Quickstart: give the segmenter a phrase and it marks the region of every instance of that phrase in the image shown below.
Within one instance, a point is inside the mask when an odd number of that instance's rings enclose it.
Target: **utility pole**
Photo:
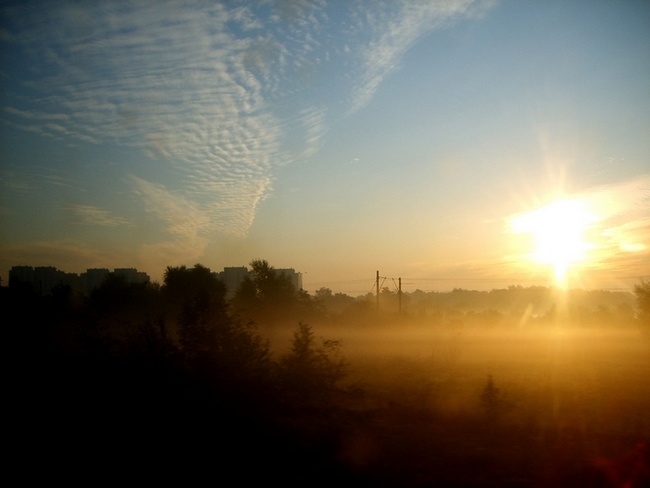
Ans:
[[[402,294],[401,281],[401,277],[399,277],[398,280],[398,290],[399,310],[399,315],[401,315],[402,311]]]
[[[376,305],[377,307],[377,311],[379,311],[379,291],[380,293],[379,286],[379,272],[377,269],[376,276],[376,285],[377,301]]]

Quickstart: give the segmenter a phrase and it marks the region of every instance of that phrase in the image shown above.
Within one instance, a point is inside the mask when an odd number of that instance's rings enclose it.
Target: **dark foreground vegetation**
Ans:
[[[322,290],[317,298],[293,290],[263,262],[256,262],[260,272],[227,301],[225,287],[204,266],[167,268],[163,285],[130,283],[112,275],[89,297],[75,296],[63,286],[44,298],[21,286],[2,289],[2,306],[8,337],[10,392],[11,459],[20,467],[21,479],[91,485],[111,480],[126,483],[214,483],[246,486],[259,483],[287,486],[524,487],[558,486],[637,487],[650,485],[650,342],[644,330],[650,286],[643,281],[637,291],[638,304],[625,328],[618,323],[598,330],[562,329],[558,310],[525,321],[539,327],[526,328],[466,320],[471,314],[425,312],[399,317],[378,313],[362,301],[327,309],[326,300],[347,300]],[[337,340],[319,337],[324,330]]]

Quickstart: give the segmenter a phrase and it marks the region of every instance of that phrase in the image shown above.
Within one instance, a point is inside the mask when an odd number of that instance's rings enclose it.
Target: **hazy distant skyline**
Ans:
[[[650,3],[641,1],[606,2],[420,1],[351,2],[286,0],[275,2],[3,2],[0,20],[2,99],[0,142],[0,276],[6,281],[11,265],[51,265],[73,273],[96,267],[135,267],[159,281],[167,265],[202,263],[216,271],[262,258],[279,268],[290,267],[302,272],[307,291],[323,286],[356,294],[370,291],[375,271],[416,284],[409,289],[491,288],[513,284],[553,284],[553,266],[531,262],[534,244],[530,234],[513,232],[512,219],[561,198],[582,202],[591,214],[582,235],[584,256],[569,268],[571,286],[625,288],[650,274]]]

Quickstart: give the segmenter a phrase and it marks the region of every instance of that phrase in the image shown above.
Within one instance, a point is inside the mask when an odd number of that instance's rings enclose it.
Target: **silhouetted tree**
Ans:
[[[496,386],[492,375],[488,375],[488,379],[486,384],[481,393],[480,398],[481,406],[485,415],[487,420],[491,422],[498,420],[500,416],[513,408],[513,405],[507,399],[503,392]]]
[[[637,301],[637,305],[640,311],[639,317],[643,326],[650,326],[650,279],[642,279],[640,283],[634,286],[634,291]]]
[[[323,316],[323,310],[319,307],[317,303],[307,291],[301,289],[296,292],[295,313],[296,317],[300,320],[305,320],[319,318]]]
[[[200,302],[208,302],[212,305],[218,305],[223,306],[225,302],[226,290],[225,286],[210,269],[199,264],[195,264],[193,268],[187,268],[186,266],[174,267],[167,267],[164,275],[163,294],[165,298],[166,307],[171,308],[172,313],[177,316],[185,304]]]
[[[292,401],[297,400],[301,403],[320,402],[328,400],[337,387],[337,383],[347,376],[347,364],[340,354],[341,342],[336,340],[321,340],[320,345],[316,345],[316,340],[310,326],[301,322],[293,336],[291,351],[282,357],[279,364],[280,380],[285,389],[285,398]]]
[[[124,276],[112,273],[108,273],[100,286],[92,290],[88,303],[88,312],[93,322],[98,326],[103,329],[105,333],[115,338],[123,336],[130,329],[144,323],[153,317],[160,315],[160,290],[158,285],[154,283],[129,283]]]
[[[354,304],[355,300],[353,297],[343,293],[333,293],[331,289],[323,287],[315,292],[314,298],[314,302],[319,309],[327,312],[339,314]]]
[[[331,289],[326,287],[322,287],[316,291],[314,296],[315,300],[326,302],[332,299],[333,297],[333,293]]]
[[[235,310],[241,311],[255,320],[262,321],[272,321],[279,317],[290,317],[296,310],[299,299],[298,293],[288,276],[278,272],[265,260],[253,260],[250,264],[251,278],[246,277],[243,281],[233,297],[232,303]]]
[[[179,313],[175,318],[178,328],[178,339],[188,365],[200,377],[208,377],[218,385],[230,384],[230,387],[240,389],[238,383],[242,384],[264,375],[269,368],[269,358],[268,345],[256,334],[252,325],[243,322],[229,314],[225,299],[226,287],[209,268],[197,264],[192,268],[180,267],[174,268],[170,267],[166,269],[163,290],[173,313]]]

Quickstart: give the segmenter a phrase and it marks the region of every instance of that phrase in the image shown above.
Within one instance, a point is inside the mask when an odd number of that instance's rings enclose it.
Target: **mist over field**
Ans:
[[[650,403],[650,379],[646,373],[650,365],[648,340],[636,330],[605,330],[601,329],[528,331],[469,329],[460,331],[402,327],[398,326],[379,332],[349,331],[318,329],[325,336],[340,337],[344,345],[343,350],[352,370],[348,381],[358,381],[385,394],[392,391],[395,395],[392,401],[419,407],[438,409],[448,414],[471,413],[481,409],[480,394],[490,377],[508,399],[511,418],[539,415],[549,421],[567,422],[573,428],[618,432],[638,429],[647,434],[650,420],[645,409]]]
[[[19,373],[13,377],[15,415],[22,419],[23,433],[16,441],[31,463],[55,476],[76,480],[110,471],[108,476],[198,483],[217,469],[221,476],[246,482],[325,486],[335,483],[389,487],[452,486],[644,486],[650,479],[648,453],[650,434],[650,326],[648,322],[648,281],[642,281],[633,293],[513,287],[484,293],[459,289],[444,293],[414,293],[396,297],[389,291],[355,298],[323,288],[313,295],[295,289],[287,276],[261,260],[252,260],[250,274],[232,295],[209,267],[167,267],[163,284],[130,282],[122,275],[111,273],[88,296],[60,283],[44,295],[17,279],[1,290],[2,306],[9,314],[13,360]],[[396,312],[394,298],[405,306]]]
[[[431,294],[428,307],[410,308],[414,313],[376,312],[374,297],[365,305],[375,312],[364,315],[344,310],[313,328],[318,336],[340,339],[349,374],[340,385],[357,395],[346,407],[364,411],[363,421],[339,435],[341,462],[360,472],[371,473],[377,486],[625,486],[642,486],[650,480],[648,442],[650,434],[650,330],[645,322],[634,320],[636,305],[626,293],[566,291],[513,288],[485,293],[462,290]],[[260,333],[271,341],[271,350],[280,355],[290,346],[291,326],[260,327]],[[495,294],[503,312],[483,307],[493,305]],[[563,296],[564,311],[551,299]],[[522,304],[522,295],[541,299]],[[418,293],[408,296],[413,303]]]

